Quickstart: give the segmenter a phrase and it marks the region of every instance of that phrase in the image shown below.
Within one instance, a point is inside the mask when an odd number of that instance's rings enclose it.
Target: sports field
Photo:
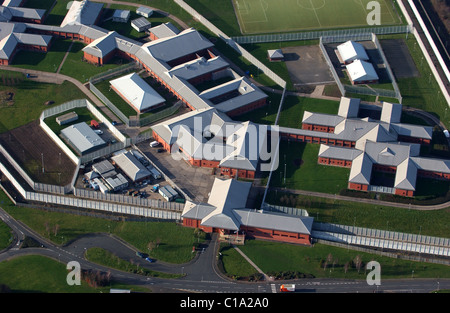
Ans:
[[[232,0],[237,19],[243,34],[296,31],[317,29],[359,27],[372,26],[367,24],[367,15],[374,11],[372,7],[367,8],[368,3],[374,0]],[[380,3],[380,15],[381,25],[398,25],[402,22],[393,4],[392,0],[378,0],[374,2]]]

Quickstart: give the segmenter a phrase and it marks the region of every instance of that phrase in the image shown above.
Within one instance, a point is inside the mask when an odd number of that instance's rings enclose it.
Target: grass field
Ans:
[[[296,271],[306,274],[311,274],[318,278],[336,278],[365,279],[368,273],[365,269],[365,265],[372,260],[379,262],[382,268],[381,273],[382,279],[411,278],[413,272],[414,278],[448,278],[450,274],[446,265],[408,261],[351,250],[319,244],[309,247],[287,244],[253,240],[247,240],[244,246],[239,247],[262,271],[275,277],[279,272]],[[247,276],[250,269],[238,267],[242,257],[236,253],[232,253],[225,246],[222,251],[225,251],[223,259],[224,266],[229,276]],[[359,256],[363,265],[359,271],[355,266],[355,259]]]
[[[367,10],[367,5],[371,0],[341,0],[337,1],[325,0],[280,0],[276,1],[264,0],[233,0],[233,4],[242,33],[246,34],[255,33],[280,32],[300,30],[352,27],[361,27],[368,26],[367,21],[368,14],[374,10],[369,7]],[[393,25],[400,24],[401,20],[394,9],[393,4],[390,0],[379,0],[381,12],[380,16],[381,20],[381,25]]]

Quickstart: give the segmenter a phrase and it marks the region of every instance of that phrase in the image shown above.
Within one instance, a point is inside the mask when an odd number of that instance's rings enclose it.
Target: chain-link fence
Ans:
[[[361,36],[373,34],[380,35],[407,33],[411,32],[412,27],[409,25],[398,25],[396,26],[383,26],[360,28],[329,30],[306,32],[289,33],[267,34],[231,37],[231,39],[240,44],[265,43],[270,42],[293,41],[316,40],[320,39],[321,37],[326,38],[328,37],[337,38],[343,42],[349,40],[355,40]]]
[[[336,224],[320,223],[314,222],[312,237],[320,239],[356,245],[413,252],[444,256],[450,256],[450,238],[426,236],[414,234],[367,228],[343,225]]]

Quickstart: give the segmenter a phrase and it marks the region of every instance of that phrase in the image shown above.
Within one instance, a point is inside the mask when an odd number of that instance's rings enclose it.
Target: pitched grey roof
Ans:
[[[394,188],[402,189],[407,190],[415,190],[415,188],[417,177],[417,168],[414,163],[409,157],[397,166],[396,176],[395,177]]]
[[[182,213],[182,218],[188,218],[201,220],[201,225],[204,226],[235,231],[239,230],[242,225],[245,226],[306,234],[310,234],[312,229],[313,218],[309,217],[262,211],[257,212],[246,208],[246,204],[249,192],[251,187],[251,183],[239,181],[231,179],[224,180],[216,178],[209,198],[208,203],[198,203],[187,201]]]
[[[359,43],[354,41],[348,41],[339,45],[337,49],[343,62],[351,62],[358,59],[363,60],[368,60],[369,58],[362,44]]]
[[[167,75],[172,76],[177,76],[182,79],[189,80],[201,76],[205,74],[214,72],[224,68],[226,68],[230,65],[219,56],[207,60],[204,58],[199,58],[172,68],[168,72],[167,70]]]
[[[372,170],[373,162],[366,154],[362,154],[353,160],[350,172],[349,178],[349,182],[367,185],[370,185],[370,181]]]
[[[101,3],[92,2],[87,0],[82,1],[73,1],[72,4],[60,26],[63,27],[67,25],[93,25],[98,17],[104,5]]]
[[[147,43],[143,45],[145,51],[157,59],[164,62],[169,62],[190,54],[209,48],[213,47],[213,44],[209,41],[195,29],[191,28],[183,31],[175,36],[168,37]]]
[[[360,103],[360,99],[355,98],[341,97],[339,108],[338,115],[345,118],[357,118],[358,116],[359,109]]]
[[[351,80],[355,82],[359,82],[377,80],[379,79],[378,75],[375,70],[374,66],[370,63],[365,61],[357,60],[346,66],[347,71],[350,76]]]
[[[90,150],[97,147],[101,147],[107,143],[95,133],[85,122],[81,122],[70,126],[65,128],[60,133],[71,142],[81,154]]]
[[[130,151],[128,151],[112,157],[112,159],[124,172],[133,182],[143,179],[151,175],[146,167],[139,161],[135,157]]]
[[[383,122],[390,123],[400,123],[401,120],[402,106],[401,104],[395,103],[383,102],[382,107],[381,118],[379,119]]]
[[[299,216],[265,211],[264,212],[247,209],[237,209],[232,211],[240,223],[240,224],[249,227],[268,229],[296,233],[311,234],[313,221],[312,217]]]
[[[335,127],[345,119],[344,117],[332,114],[317,113],[313,113],[308,111],[305,111],[303,116],[302,123],[317,125]]]
[[[37,9],[21,7],[7,7],[10,11],[12,16],[18,18],[32,19],[41,20],[45,14],[46,10],[42,9]]]
[[[149,31],[150,32],[160,39],[168,37],[174,36],[180,33],[180,32],[172,23],[168,22],[167,23],[161,24],[157,26],[150,28]]]

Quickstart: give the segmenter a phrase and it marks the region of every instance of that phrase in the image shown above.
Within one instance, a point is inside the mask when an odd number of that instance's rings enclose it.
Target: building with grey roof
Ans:
[[[168,22],[150,28],[149,31],[151,40],[156,40],[177,35],[180,33],[180,30],[173,25],[172,23]]]
[[[401,123],[402,106],[399,104],[384,102],[382,108],[380,121],[367,118],[358,118],[357,113],[358,102],[354,102],[350,107],[351,100],[342,98],[338,115],[312,113],[308,111],[304,113],[302,129],[279,128],[283,137],[306,142],[321,144],[318,157],[318,164],[346,167],[350,168],[348,189],[354,189],[368,191],[374,188],[373,184],[374,172],[379,171],[393,173],[395,178],[391,185],[383,191],[406,196],[413,196],[416,188],[417,177],[433,177],[443,179],[450,179],[448,168],[449,161],[420,157],[420,144],[431,144],[433,131],[431,126],[412,125]]]
[[[349,64],[356,60],[361,60],[366,61],[370,60],[363,45],[360,43],[353,41],[348,41],[337,46],[337,54],[340,61],[344,64]]]
[[[85,122],[81,122],[67,127],[62,130],[61,134],[74,149],[81,155],[89,153],[106,146],[106,142],[89,127]]]
[[[140,32],[144,32],[151,28],[151,22],[146,19],[148,18],[142,17],[138,18],[131,21],[131,25],[136,31]]]
[[[146,18],[150,17],[153,13],[153,10],[151,8],[142,6],[136,9],[136,14],[137,14]]]
[[[192,28],[184,30],[175,36],[167,37],[155,41],[151,41],[143,45],[143,50],[156,59],[174,66],[178,65],[187,61],[186,56],[190,56],[196,53],[202,54],[204,50],[214,47],[214,45],[196,30]],[[185,61],[180,61],[182,59]]]
[[[131,13],[131,11],[129,10],[124,10],[116,9],[113,14],[112,19],[115,22],[127,23],[130,17]]]
[[[269,240],[273,240],[303,244],[309,245],[312,228],[313,218],[305,216],[297,216],[260,210],[248,209],[247,202],[251,187],[251,183],[230,179],[224,179],[215,178],[207,203],[202,203],[186,201],[182,214],[183,226],[199,228],[209,233],[213,232],[217,232],[224,238],[232,240],[237,237],[258,238]]]
[[[141,113],[154,109],[164,104],[166,100],[162,97],[142,78],[136,73],[132,73],[115,79],[110,81],[111,86],[136,112]]]
[[[116,165],[129,177],[132,182],[136,182],[141,181],[152,175],[147,168],[129,151],[126,152],[115,156],[111,158],[115,165]]]
[[[26,33],[26,26],[22,23],[10,23],[0,22],[0,64],[9,65],[17,51],[22,50],[27,50],[43,52],[47,52],[50,47],[53,36],[36,34]]]
[[[60,26],[63,27],[69,25],[85,25],[87,26],[96,24],[100,16],[100,14],[103,8],[103,3],[92,2],[88,0],[83,0],[81,1],[72,1],[69,9],[65,17]]]
[[[178,154],[192,165],[196,166],[218,168],[221,175],[234,177],[253,178],[257,170],[261,150],[267,138],[262,126],[248,122],[234,122],[226,115],[211,107],[204,109],[193,111],[157,124],[152,127],[153,137],[162,144],[168,152]]]

